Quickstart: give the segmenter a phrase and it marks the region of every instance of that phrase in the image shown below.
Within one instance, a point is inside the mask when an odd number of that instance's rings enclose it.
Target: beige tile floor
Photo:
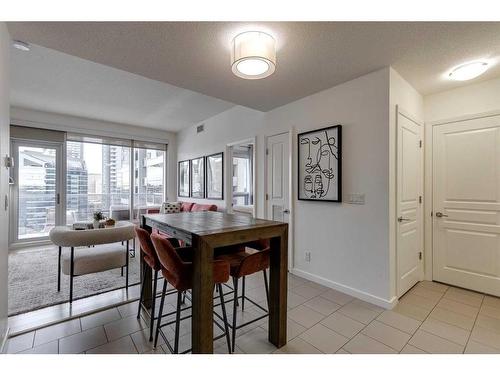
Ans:
[[[246,327],[237,333],[236,353],[420,353],[500,353],[500,298],[493,297],[428,281],[420,282],[404,296],[393,310],[389,311],[290,274],[289,279],[288,344],[278,350],[267,341],[267,320],[262,320]],[[136,302],[10,338],[7,343],[7,353],[129,353],[162,354],[168,352],[163,340],[155,351],[148,339],[148,325],[144,319],[137,320],[135,316]],[[266,300],[261,277],[252,277],[247,280],[247,295],[259,302]],[[186,319],[181,326],[180,350],[190,348],[190,321]],[[248,303],[244,312],[239,314],[240,321],[247,321],[259,315],[257,309]],[[219,340],[214,345],[215,353],[226,353],[225,340]],[[173,338],[173,330],[167,326],[166,333],[168,338]],[[173,310],[173,304],[168,307]]]

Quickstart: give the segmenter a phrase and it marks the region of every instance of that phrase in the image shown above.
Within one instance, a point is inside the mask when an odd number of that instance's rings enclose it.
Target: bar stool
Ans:
[[[141,228],[136,226],[135,229],[136,234],[139,241],[141,252],[144,262],[143,274],[145,274],[147,267],[151,268],[153,276],[153,285],[150,320],[150,336],[149,341],[153,341],[154,320],[156,319],[155,314],[155,305],[157,289],[158,274],[161,268],[161,265],[151,240],[149,232]],[[140,319],[141,308],[143,307],[143,299],[146,280],[142,280],[137,319]],[[178,247],[178,241],[174,238],[168,239],[172,246]]]
[[[263,307],[245,295],[245,277],[262,271],[264,280],[267,304],[269,309],[269,289],[266,270],[270,265],[270,248],[268,240],[260,240],[240,246],[240,250],[235,252],[226,252],[222,255],[216,256],[216,260],[222,260],[230,263],[230,275],[233,281],[233,317],[230,327],[232,331],[232,351],[235,351],[236,330],[262,319],[268,316],[268,310]],[[237,308],[239,299],[241,299],[242,311],[244,308],[244,300],[248,301],[265,312],[262,316],[237,326],[236,324],[237,318]],[[239,279],[243,279],[242,291],[242,295],[238,297],[238,285]]]
[[[151,238],[161,265],[161,271],[165,280],[163,288],[155,337],[154,346],[156,349],[159,335],[161,334],[170,351],[176,355],[179,351],[179,335],[180,321],[191,317],[188,316],[181,318],[181,312],[189,308],[181,309],[182,300],[184,292],[192,288],[193,268],[192,262],[187,262],[182,259],[169,242],[164,238],[156,234],[152,234]],[[231,353],[231,349],[228,324],[227,319],[222,288],[222,283],[229,281],[229,264],[225,261],[216,259],[213,263],[213,279],[219,295],[223,316],[223,328],[214,318],[214,323],[225,333],[213,339],[216,340],[225,336],[229,353]],[[163,311],[167,286],[167,281],[174,287],[177,292],[177,304],[175,314],[175,320],[166,323],[162,325]],[[174,345],[173,349],[161,328],[175,323],[175,330]],[[175,313],[170,313],[164,316],[166,317]]]

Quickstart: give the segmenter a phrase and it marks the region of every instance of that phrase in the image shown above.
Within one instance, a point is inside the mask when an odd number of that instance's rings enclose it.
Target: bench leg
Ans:
[[[70,268],[70,304],[72,303],[73,299],[73,287],[74,269],[74,247],[71,247],[71,251]]]
[[[127,239],[126,248],[126,289],[128,289],[129,281],[129,242]]]
[[[62,249],[60,245],[58,248],[58,280],[57,289],[58,293],[60,291],[61,281],[61,261]]]

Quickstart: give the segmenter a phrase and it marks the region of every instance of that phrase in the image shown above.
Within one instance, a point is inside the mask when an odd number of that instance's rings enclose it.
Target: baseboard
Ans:
[[[310,281],[312,281],[327,287],[334,289],[362,300],[376,305],[381,307],[385,309],[392,309],[397,303],[397,297],[393,297],[389,300],[376,296],[358,289],[341,284],[319,276],[306,272],[296,268],[291,269],[292,274],[299,276]]]
[[[9,329],[8,322],[8,318],[4,318],[0,320],[0,354],[5,352],[4,351],[6,342],[8,337]]]

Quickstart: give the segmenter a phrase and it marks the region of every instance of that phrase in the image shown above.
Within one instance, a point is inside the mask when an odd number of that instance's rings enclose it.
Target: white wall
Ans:
[[[264,216],[264,148],[265,136],[291,130],[297,133],[336,124],[343,124],[343,183],[344,201],[349,193],[366,193],[366,205],[360,205],[298,201],[294,191],[292,212],[296,228],[293,234],[294,252],[294,272],[301,275],[383,306],[389,306],[392,301],[389,264],[389,74],[388,67],[265,113],[239,107],[234,108],[205,121],[205,131],[197,135],[195,127],[182,131],[177,137],[178,161],[223,150],[228,143],[257,136],[256,155],[256,172],[257,186],[256,197],[258,217]],[[296,143],[293,147],[293,186],[296,186]],[[311,262],[304,262],[304,251],[311,251]]]
[[[92,135],[115,137],[119,138],[127,137],[132,139],[164,143],[168,143],[167,152],[167,199],[172,200],[176,200],[176,162],[177,158],[176,137],[175,133],[154,129],[123,124],[54,113],[35,110],[26,108],[11,107],[11,123],[17,125],[63,131],[82,133]]]
[[[4,206],[4,200],[8,193],[8,171],[4,166],[4,156],[9,154],[9,65],[10,37],[5,23],[0,23],[0,157],[1,161],[0,166],[0,261],[0,353],[7,333],[8,299],[8,271],[7,267],[8,263],[8,225],[9,227],[8,212]]]
[[[203,121],[205,131],[198,134],[195,126],[189,128],[177,133],[177,146],[178,148],[177,159],[179,161],[190,159],[219,152],[225,152],[226,144],[250,138],[258,134],[263,134],[264,119],[265,113],[245,107],[239,106],[235,106],[229,110]],[[197,199],[178,197],[179,200],[215,204],[222,210],[226,209],[225,200],[217,200]],[[256,149],[256,174],[260,174],[263,160],[260,154],[262,149],[263,136],[258,142]],[[264,214],[263,207],[257,196],[256,203],[257,215],[261,216]],[[224,155],[224,171],[227,171],[228,162],[226,152]],[[226,196],[226,188],[227,184],[225,182],[224,187],[224,196]],[[258,187],[257,191],[261,191]]]
[[[471,84],[463,87],[427,96],[424,98],[425,114],[425,119],[427,123],[464,116],[495,111],[500,111],[500,78],[495,79],[475,84]]]
[[[397,294],[396,285],[396,276],[397,272],[396,265],[396,240],[397,230],[396,191],[397,177],[396,173],[397,149],[397,108],[401,109],[415,120],[419,122],[423,123],[424,114],[423,97],[396,71],[390,67],[390,81],[389,132],[389,230],[389,265],[391,284],[391,296],[395,299]]]

